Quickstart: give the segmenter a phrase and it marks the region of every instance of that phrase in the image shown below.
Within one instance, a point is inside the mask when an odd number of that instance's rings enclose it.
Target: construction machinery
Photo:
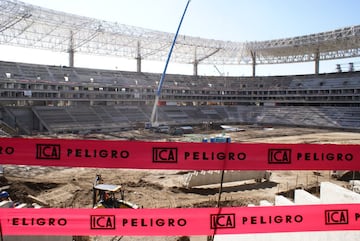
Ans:
[[[150,120],[150,123],[146,123],[144,124],[148,126],[151,125],[151,127],[157,127],[158,123],[157,119],[158,119],[157,111],[160,98],[163,84],[164,83],[167,69],[171,56],[173,50],[176,43],[176,40],[186,12],[190,3],[190,0],[188,0],[185,8],[181,18],[176,32],[173,39],[168,55],[167,60],[166,60],[164,69],[159,82],[155,97],[154,104]]]
[[[336,178],[338,180],[345,181],[356,180],[360,180],[360,171],[351,171],[347,170],[337,171],[335,170],[331,172],[331,177]]]
[[[121,185],[108,184],[104,184],[101,175],[97,174],[95,179],[93,187],[93,208],[128,208],[137,209],[140,207],[139,206],[130,202],[124,200],[125,198],[124,191]]]

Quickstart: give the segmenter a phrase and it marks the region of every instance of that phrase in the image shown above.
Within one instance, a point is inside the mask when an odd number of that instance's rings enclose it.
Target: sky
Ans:
[[[250,41],[260,41],[291,37],[323,32],[360,24],[360,1],[356,0],[231,0],[191,0],[189,7],[180,30],[180,34],[211,39],[245,42]],[[124,24],[156,30],[175,33],[186,4],[188,0],[105,0],[101,1],[93,0],[21,0],[27,3],[59,11]],[[258,75],[271,75],[281,71],[285,74],[308,72],[314,73],[314,63],[307,63],[303,64],[257,66]],[[252,67],[226,66],[217,66],[218,70],[213,67],[207,68],[208,73],[200,66],[198,72],[211,75],[226,74],[247,75]],[[341,60],[320,62],[320,72],[326,72],[335,71],[336,62],[345,66],[350,62],[359,63],[360,69],[360,60],[345,59]],[[192,72],[192,66],[185,67],[177,66],[180,72]],[[157,72],[161,72],[165,63],[157,63]],[[82,66],[80,55],[75,61],[75,65]],[[68,61],[66,55],[61,58],[65,66]],[[120,63],[115,66],[110,66],[107,68],[119,68]],[[177,68],[169,68],[173,73]],[[145,71],[150,67],[145,66]],[[135,62],[133,67],[135,71]],[[173,64],[170,62],[169,67]]]

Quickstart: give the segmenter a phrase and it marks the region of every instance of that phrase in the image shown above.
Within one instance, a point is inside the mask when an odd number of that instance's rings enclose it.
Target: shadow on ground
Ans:
[[[226,192],[226,193],[243,191],[261,189],[271,188],[275,187],[279,184],[278,183],[270,181],[266,181],[268,182],[255,183],[238,185],[236,186],[230,186],[224,187],[222,188],[222,192]],[[219,191],[219,187],[213,188],[191,188],[173,187],[170,191],[177,193],[177,192],[190,193],[202,195],[213,195],[218,193]]]

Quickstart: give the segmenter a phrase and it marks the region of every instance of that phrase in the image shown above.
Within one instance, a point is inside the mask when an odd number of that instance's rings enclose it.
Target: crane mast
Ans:
[[[156,126],[157,124],[157,112],[158,104],[161,94],[162,87],[165,79],[166,72],[171,56],[173,49],[175,45],[178,34],[185,15],[188,7],[191,0],[188,0],[185,8],[183,13],[179,24],[175,35],[167,58],[163,72],[161,76],[155,96],[154,104],[150,120],[151,126]]]

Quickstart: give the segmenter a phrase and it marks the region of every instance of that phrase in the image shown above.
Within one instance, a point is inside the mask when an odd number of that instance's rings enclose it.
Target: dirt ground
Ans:
[[[105,183],[118,184],[124,187],[126,200],[145,208],[210,207],[215,207],[218,199],[219,184],[188,189],[181,187],[187,171],[108,169],[82,168],[71,168],[20,166],[4,165],[4,177],[1,177],[0,187],[7,186],[11,197],[14,201],[31,203],[35,201],[28,198],[29,194],[43,201],[51,207],[92,207],[92,186],[96,174],[101,174]],[[329,171],[313,171],[273,171],[270,180],[266,182],[257,183],[253,180],[224,184],[223,192],[221,196],[221,206],[245,206],[249,204],[258,205],[261,200],[267,200],[273,202],[276,194],[281,193],[287,195],[291,198],[291,190],[295,188],[303,188],[312,191],[315,195],[318,190],[317,184],[322,181],[330,181],[346,187],[348,183],[332,179]],[[226,132],[233,142],[292,143],[323,143],[360,144],[360,132],[346,132],[335,130],[281,127],[267,128],[248,126],[239,126],[245,131],[237,132]],[[181,137],[149,132],[144,130],[132,130],[109,134],[92,134],[85,137],[91,139],[127,139],[173,141],[196,141],[200,142],[203,137],[208,137],[223,133],[223,130],[197,130],[194,134],[186,135]],[[92,237],[82,240],[95,240],[99,241],[112,240],[157,240],[161,241],[190,240],[207,240],[204,237],[151,237]],[[68,135],[57,135],[56,138],[84,138],[84,136]]]

